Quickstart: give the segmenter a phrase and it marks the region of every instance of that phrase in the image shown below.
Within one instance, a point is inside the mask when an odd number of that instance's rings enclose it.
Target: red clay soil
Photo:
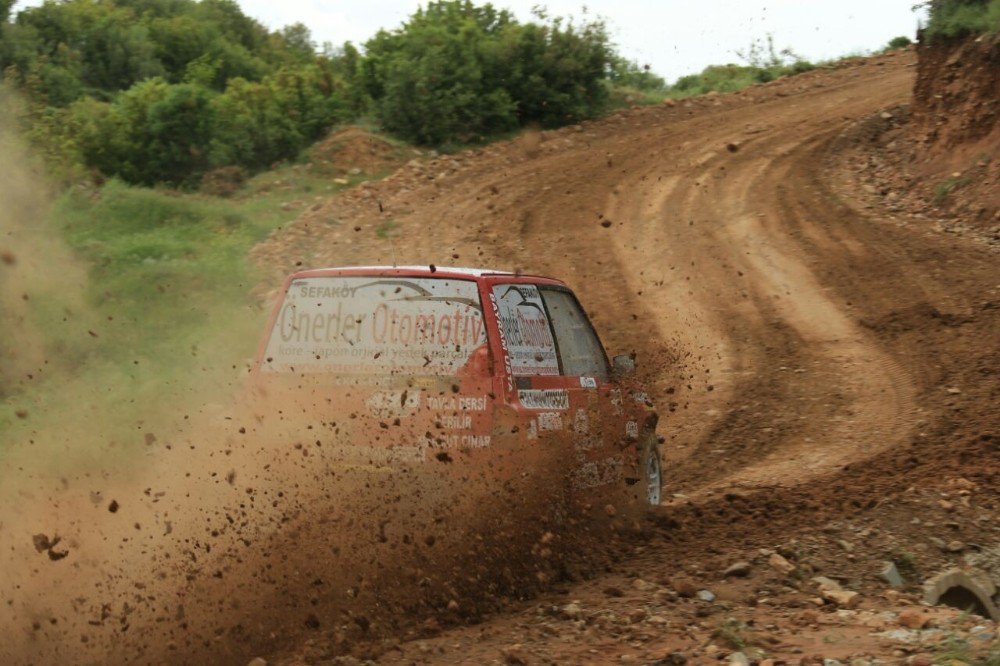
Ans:
[[[378,174],[397,166],[403,161],[404,150],[380,137],[359,127],[347,127],[332,133],[313,147],[310,152],[310,162],[314,168],[326,171],[348,173],[354,168],[368,174]]]

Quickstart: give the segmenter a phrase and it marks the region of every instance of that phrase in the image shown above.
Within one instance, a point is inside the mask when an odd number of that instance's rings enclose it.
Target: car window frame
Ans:
[[[553,319],[544,295],[544,291],[553,291],[560,292],[569,296],[582,314],[587,327],[597,343],[600,353],[600,358],[604,365],[604,378],[594,377],[604,383],[610,383],[613,377],[612,370],[605,346],[592,322],[591,318],[574,292],[567,287],[557,285],[535,284],[542,296],[542,300],[549,326],[555,346],[561,377],[579,378],[589,375],[570,375],[565,373],[564,365],[558,336],[553,325]]]

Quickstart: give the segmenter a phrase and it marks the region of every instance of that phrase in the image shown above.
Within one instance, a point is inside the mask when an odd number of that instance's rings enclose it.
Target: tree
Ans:
[[[577,27],[555,19],[546,24],[518,24],[510,13],[489,5],[477,6],[468,0],[442,0],[417,11],[401,28],[393,32],[381,31],[366,43],[366,55],[361,64],[361,81],[385,127],[410,140],[428,144],[475,141],[533,122],[552,127],[594,115],[604,108],[608,99],[606,80],[612,51],[603,24],[597,21]]]
[[[10,17],[13,6],[17,0],[0,0],[0,22],[4,23],[8,22]]]
[[[136,85],[116,98],[112,104],[102,105],[88,100],[73,108],[83,138],[82,151],[87,161],[109,175],[116,175],[130,182],[152,185],[159,182],[178,183],[195,180],[208,167],[208,147],[213,127],[213,111],[210,91],[195,84],[171,84],[160,78],[153,78]]]
[[[663,91],[668,87],[664,79],[652,72],[649,65],[640,66],[637,61],[632,61],[616,56],[610,60],[609,80],[616,85],[643,91],[650,91],[654,92]]]
[[[312,39],[310,30],[302,23],[295,23],[280,29],[279,34],[281,39],[282,45],[286,51],[296,59],[303,62],[307,62],[313,59],[316,53],[316,46]]]

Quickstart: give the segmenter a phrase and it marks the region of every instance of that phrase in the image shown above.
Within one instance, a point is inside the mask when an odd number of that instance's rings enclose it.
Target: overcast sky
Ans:
[[[914,36],[919,16],[910,10],[917,0],[592,0],[586,4],[577,0],[495,0],[494,6],[511,9],[519,19],[528,20],[533,5],[546,5],[550,14],[581,17],[583,8],[607,19],[613,38],[624,56],[652,66],[655,71],[670,80],[702,70],[706,65],[739,61],[734,51],[746,48],[752,41],[773,33],[777,49],[788,47],[811,61],[880,48],[896,35]],[[318,43],[328,41],[338,45],[348,40],[360,45],[380,28],[397,28],[422,2],[418,0],[238,0],[245,13],[274,29],[297,21],[308,25]],[[17,8],[40,4],[41,0],[19,1]]]

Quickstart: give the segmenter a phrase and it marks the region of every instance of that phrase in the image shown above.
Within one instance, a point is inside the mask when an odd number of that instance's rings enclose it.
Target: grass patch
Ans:
[[[1000,666],[1000,640],[994,640],[991,644],[975,646],[968,640],[952,635],[946,639],[935,653],[934,664],[949,664],[962,663],[971,666]]]
[[[114,179],[97,188],[72,187],[58,197],[44,223],[50,234],[61,237],[87,268],[80,311],[70,311],[56,300],[32,299],[32,317],[47,356],[54,360],[0,401],[0,461],[19,453],[60,466],[107,465],[106,447],[116,447],[115,463],[126,464],[148,441],[146,434],[152,432],[159,438],[208,403],[225,404],[228,394],[242,385],[267,314],[250,294],[262,277],[246,256],[254,245],[319,201],[373,176],[356,175],[339,185],[321,170],[304,163],[287,165],[254,177],[230,198],[132,186]]]
[[[376,229],[376,236],[381,239],[387,239],[390,237],[392,230],[399,226],[398,223],[393,220],[387,220],[380,223]]]
[[[953,176],[938,184],[935,189],[934,198],[935,204],[940,205],[944,204],[952,193],[957,189],[971,182],[970,178],[966,176]]]
[[[713,638],[731,649],[743,652],[747,649],[749,643],[744,634],[747,628],[744,624],[734,619],[728,619],[720,624],[713,633]]]

